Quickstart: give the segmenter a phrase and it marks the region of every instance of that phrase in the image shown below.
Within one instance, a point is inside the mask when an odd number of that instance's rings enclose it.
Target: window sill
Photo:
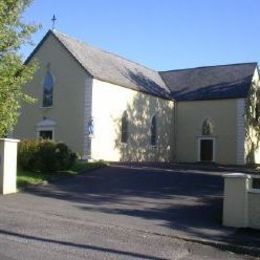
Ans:
[[[54,107],[52,106],[47,106],[49,107],[45,106],[47,107],[41,106],[38,108],[43,109],[50,109]]]

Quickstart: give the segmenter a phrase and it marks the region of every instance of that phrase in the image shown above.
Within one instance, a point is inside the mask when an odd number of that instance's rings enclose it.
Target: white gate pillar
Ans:
[[[231,174],[224,174],[224,192],[223,215],[223,225],[227,226],[238,227],[248,227],[248,197],[249,181],[250,177],[248,175],[240,173],[233,173]]]
[[[16,190],[17,170],[17,147],[19,140],[15,139],[0,138],[0,194],[7,194],[14,193],[18,190]]]

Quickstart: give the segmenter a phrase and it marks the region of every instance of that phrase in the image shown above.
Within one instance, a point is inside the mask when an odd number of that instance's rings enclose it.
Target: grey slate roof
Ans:
[[[95,78],[100,80],[147,93],[164,98],[170,98],[170,92],[164,81],[163,81],[158,72],[147,68],[139,64],[130,61],[117,55],[96,48],[56,31],[51,31],[56,37],[66,48],[82,66],[85,69]]]
[[[246,98],[252,82],[252,77],[257,67],[257,63],[245,63],[243,64],[238,64],[203,67],[188,69],[176,70],[160,72],[161,77],[163,78],[166,84],[172,92],[172,96],[175,100],[180,101],[204,100],[233,98]]]
[[[44,37],[25,62],[26,65],[41,46],[47,37],[51,34],[60,42],[83,68],[95,78],[107,82],[168,99],[173,99],[177,101],[208,100],[215,99],[238,98],[246,98],[252,81],[252,77],[257,67],[257,63],[246,63],[214,66],[165,71],[158,72],[114,54],[96,48],[56,31],[49,30]]]

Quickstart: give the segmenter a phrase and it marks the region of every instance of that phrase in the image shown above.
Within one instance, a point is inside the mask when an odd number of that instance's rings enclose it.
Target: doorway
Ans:
[[[199,161],[204,162],[214,162],[215,160],[215,140],[212,138],[203,138],[199,139]]]

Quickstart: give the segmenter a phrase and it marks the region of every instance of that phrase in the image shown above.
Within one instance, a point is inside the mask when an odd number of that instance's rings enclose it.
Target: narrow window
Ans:
[[[45,76],[43,87],[43,107],[49,107],[53,105],[53,93],[54,81],[52,76],[50,72],[51,71],[47,71],[46,75]]]
[[[123,143],[127,143],[128,139],[128,116],[126,112],[124,112],[121,120],[121,142]]]
[[[157,122],[155,114],[152,118],[151,123],[150,131],[151,135],[150,143],[152,146],[156,146],[157,142]]]
[[[52,140],[53,138],[53,131],[51,130],[40,130],[39,133],[39,137],[42,139],[47,139]]]

